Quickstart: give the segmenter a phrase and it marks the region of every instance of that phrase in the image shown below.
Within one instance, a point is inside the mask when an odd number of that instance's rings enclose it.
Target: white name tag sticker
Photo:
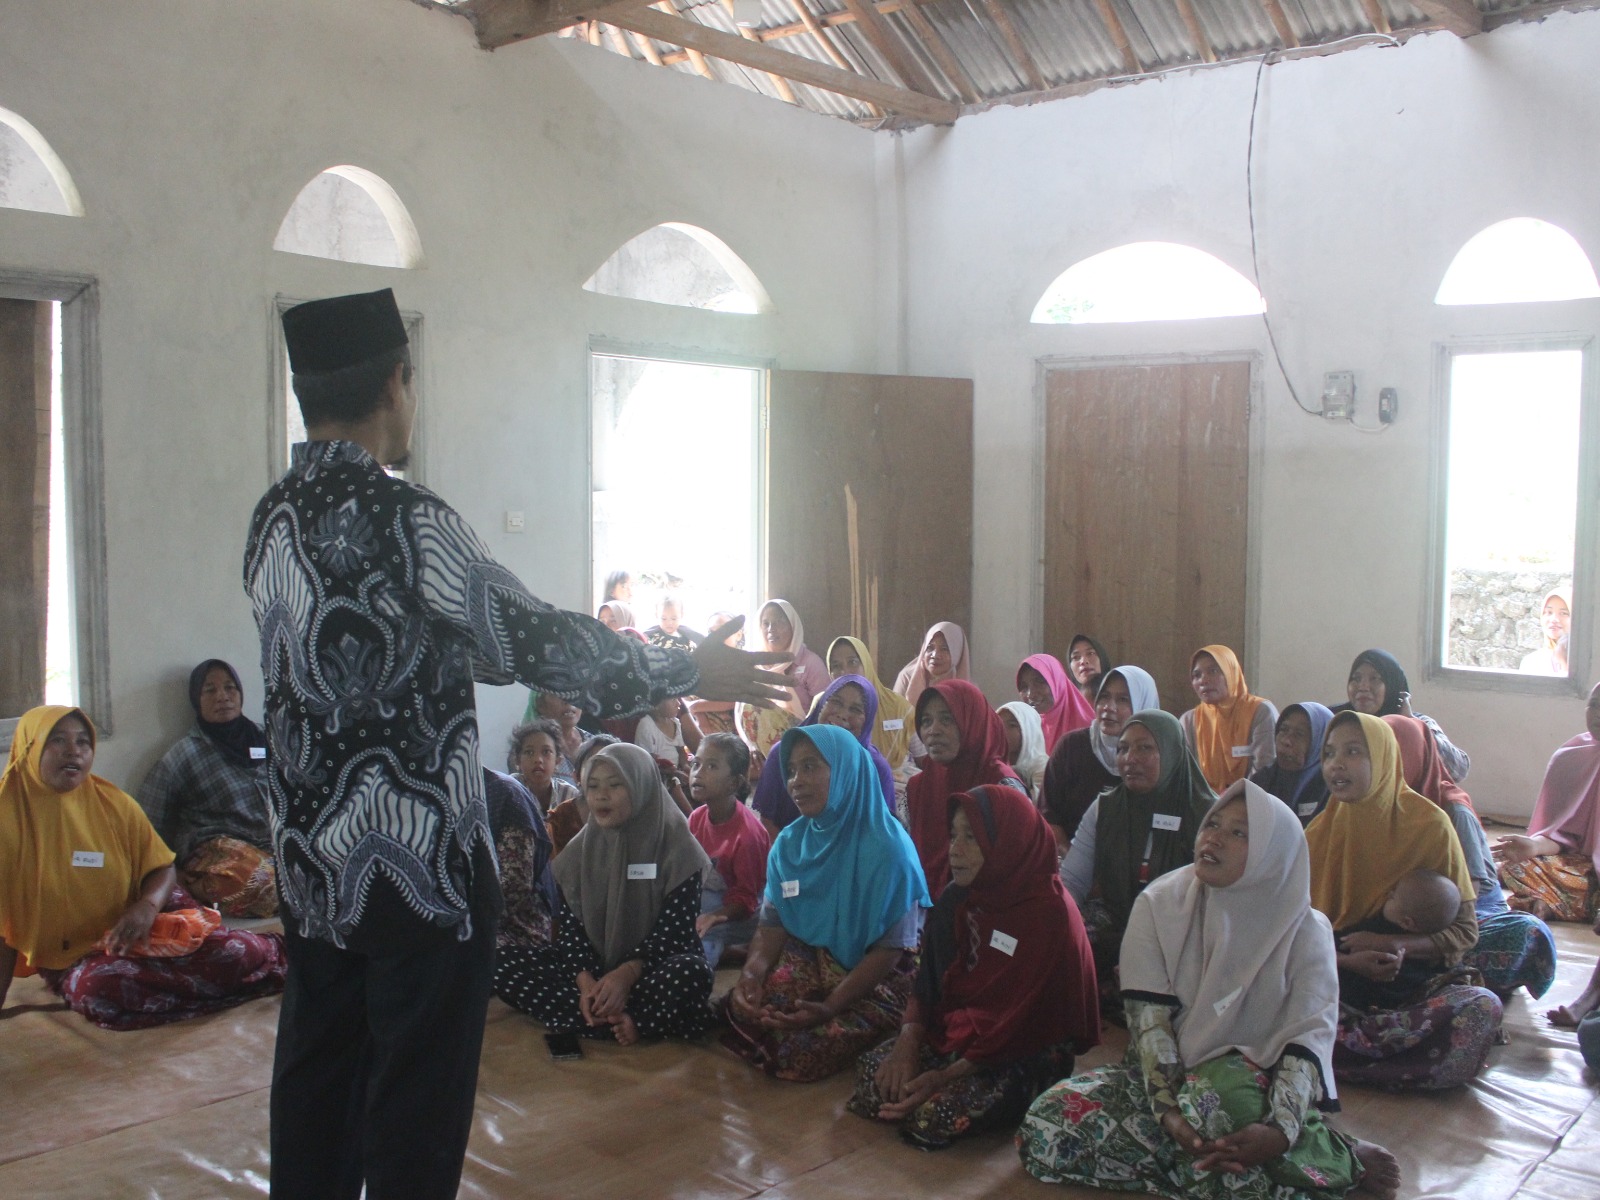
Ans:
[[[657,863],[630,863],[627,867],[627,880],[654,880],[657,876]]]
[[[990,946],[1009,956],[1014,956],[1018,942],[1016,938],[997,930],[993,931],[990,942]]]
[[[795,898],[799,895],[800,887],[799,881],[793,880],[791,881],[782,881],[781,886],[782,898]]]
[[[1317,803],[1313,801],[1311,802],[1302,802],[1297,807],[1298,815],[1302,816],[1309,816],[1315,814],[1317,807]]]
[[[898,731],[904,728],[904,718],[897,718],[895,719],[887,719],[882,722],[882,726],[885,731]]]
[[[1181,827],[1181,817],[1176,815],[1159,813],[1152,816],[1152,828],[1157,830],[1170,831],[1178,831]]]
[[[1233,746],[1231,749],[1231,755],[1235,758],[1246,758],[1251,756],[1253,748],[1249,745]]]
[[[1219,1017],[1227,1010],[1242,993],[1242,988],[1237,988],[1214,1004],[1214,1010]]]
[[[265,747],[250,747],[249,750],[250,759],[259,761],[267,758],[267,751]]]
[[[104,852],[79,850],[72,853],[72,866],[76,867],[99,868],[104,868]]]

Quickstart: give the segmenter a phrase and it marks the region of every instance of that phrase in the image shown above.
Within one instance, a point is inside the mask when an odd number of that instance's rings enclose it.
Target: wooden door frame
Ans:
[[[1047,376],[1055,371],[1177,366],[1243,362],[1249,365],[1250,377],[1247,419],[1246,565],[1243,657],[1257,669],[1260,665],[1260,604],[1262,504],[1266,411],[1262,396],[1264,357],[1258,350],[1242,350],[1187,353],[1077,356],[1071,355],[1045,355],[1035,359],[1033,436],[1037,448],[1032,465],[1032,557],[1029,644],[1058,655],[1063,648],[1044,646],[1045,541],[1044,514],[1047,498],[1046,461],[1048,426]]]
[[[594,407],[592,359],[598,355],[707,366],[751,369],[759,376],[752,473],[754,519],[756,523],[755,570],[756,604],[761,604],[768,595],[766,551],[768,499],[767,490],[769,447],[771,372],[779,367],[775,358],[620,339],[594,335],[588,339],[583,358],[584,433],[586,459],[584,508],[587,515],[584,533],[587,590],[594,586],[596,564],[594,557]],[[756,628],[755,614],[746,615],[747,644],[750,632]],[[588,608],[592,612],[598,601],[591,595]]]

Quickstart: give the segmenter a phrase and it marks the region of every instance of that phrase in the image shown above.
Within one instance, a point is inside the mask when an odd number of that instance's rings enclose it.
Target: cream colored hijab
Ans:
[[[1192,864],[1159,877],[1136,899],[1122,946],[1120,966],[1123,991],[1176,997],[1181,1006],[1174,1024],[1180,1058],[1187,1069],[1236,1050],[1265,1070],[1275,1065],[1291,1043],[1312,1052],[1320,1064],[1325,1095],[1335,1097],[1332,1055],[1338,1019],[1338,983],[1335,947],[1330,922],[1310,905],[1310,865],[1305,836],[1293,810],[1255,784],[1242,780],[1227,789],[1207,814],[1207,819],[1232,801],[1244,798],[1249,822],[1249,847],[1244,875],[1228,888],[1212,888],[1198,881]]]
[[[604,758],[617,769],[625,781],[633,803],[632,815],[618,829],[604,829],[590,819],[554,861],[553,870],[567,905],[582,924],[606,971],[612,970],[634,952],[653,928],[668,894],[709,864],[709,859],[688,828],[687,821],[665,791],[657,765],[647,750],[620,742],[600,749],[585,765],[585,777],[596,759]]]

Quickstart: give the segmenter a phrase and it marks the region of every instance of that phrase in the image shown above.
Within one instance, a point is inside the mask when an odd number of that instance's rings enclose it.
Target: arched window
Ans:
[[[80,217],[84,211],[78,191],[63,162],[33,125],[16,113],[0,107],[0,207],[5,207]]]
[[[583,285],[585,289],[600,294],[728,313],[751,314],[770,312],[773,306],[767,292],[748,265],[721,239],[697,226],[670,221],[647,230],[622,245]]]
[[[390,184],[372,172],[352,165],[338,165],[321,172],[302,189],[284,218],[272,246],[278,250],[341,261],[413,269],[423,264],[419,234],[405,206]]]
[[[1468,240],[1448,267],[1434,300],[1441,305],[1501,304],[1600,297],[1600,285],[1588,256],[1573,236],[1559,226],[1534,218],[1519,217],[1495,223]]]
[[[1208,253],[1186,245],[1166,242],[1135,242],[1095,254],[1071,266],[1051,283],[1033,310],[1031,322],[1043,324],[1109,323],[1190,319],[1263,313],[1266,306],[1257,288],[1239,272]]]

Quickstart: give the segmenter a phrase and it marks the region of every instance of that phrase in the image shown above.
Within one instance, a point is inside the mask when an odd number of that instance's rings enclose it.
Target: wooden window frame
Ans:
[[[99,292],[96,278],[77,274],[0,270],[0,297],[58,303],[62,349],[63,463],[72,573],[71,590],[75,629],[74,642],[79,706],[90,716],[101,738],[114,733],[110,671],[100,348],[98,336]],[[0,736],[8,743],[22,714],[0,714]]]

